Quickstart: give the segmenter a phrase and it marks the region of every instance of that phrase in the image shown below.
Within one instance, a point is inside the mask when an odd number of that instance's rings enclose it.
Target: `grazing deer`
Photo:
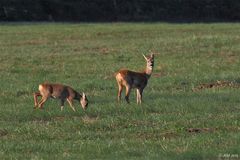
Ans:
[[[63,106],[66,99],[73,111],[75,111],[75,109],[73,105],[73,100],[78,100],[84,110],[86,109],[88,104],[88,100],[85,94],[84,93],[81,95],[76,91],[70,87],[65,85],[59,84],[44,83],[39,85],[39,92],[35,92],[34,95],[34,101],[35,107],[33,108],[37,108],[38,107],[42,109],[43,108],[43,104],[51,97],[51,98],[55,98],[60,99],[61,105],[61,110],[63,110]],[[38,96],[41,96],[42,98],[38,104]]]
[[[118,86],[118,101],[122,100],[121,99],[121,93],[124,86],[126,89],[126,94],[125,99],[129,104],[129,98],[130,92],[132,88],[136,88],[137,90],[137,104],[141,104],[142,100],[142,96],[144,88],[145,88],[152,73],[154,64],[154,54],[151,54],[151,55],[147,57],[144,55],[143,55],[147,63],[145,71],[141,72],[136,72],[124,69],[121,70],[117,72],[116,77],[117,82]]]

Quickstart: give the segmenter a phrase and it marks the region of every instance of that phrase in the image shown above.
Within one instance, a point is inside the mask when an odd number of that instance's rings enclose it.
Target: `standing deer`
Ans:
[[[81,95],[76,91],[70,87],[65,85],[59,84],[44,83],[39,85],[39,92],[35,92],[34,95],[34,101],[35,107],[33,108],[37,108],[38,107],[42,109],[43,108],[43,104],[51,97],[51,98],[55,98],[60,99],[61,105],[61,110],[63,110],[65,99],[68,102],[73,111],[75,111],[75,109],[73,105],[73,100],[78,100],[84,110],[86,109],[88,104],[88,100],[85,94],[84,93]],[[38,96],[41,96],[42,98],[38,104]]]
[[[118,86],[118,101],[122,100],[121,99],[121,93],[124,86],[126,89],[126,94],[125,99],[129,104],[129,98],[130,92],[132,88],[136,88],[137,92],[137,104],[141,104],[143,91],[146,86],[151,75],[153,71],[154,61],[154,54],[151,54],[151,55],[147,57],[144,55],[143,55],[147,63],[145,71],[141,72],[136,72],[124,69],[122,69],[116,73],[116,78]]]

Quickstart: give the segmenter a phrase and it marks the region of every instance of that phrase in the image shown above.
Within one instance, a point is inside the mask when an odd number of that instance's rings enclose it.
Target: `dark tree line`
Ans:
[[[0,0],[0,21],[83,21],[87,22],[96,21],[175,21],[182,22],[191,21],[240,21],[240,0],[124,0],[53,0]]]

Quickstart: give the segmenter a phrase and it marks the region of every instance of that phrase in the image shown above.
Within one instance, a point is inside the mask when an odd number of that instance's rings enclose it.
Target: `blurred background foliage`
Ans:
[[[240,1],[234,0],[162,0],[128,0],[124,1],[120,0],[90,0],[92,1],[84,0],[33,0],[0,0],[0,21],[52,21],[85,22],[99,22],[132,21],[158,21],[181,22],[205,22],[240,21]]]

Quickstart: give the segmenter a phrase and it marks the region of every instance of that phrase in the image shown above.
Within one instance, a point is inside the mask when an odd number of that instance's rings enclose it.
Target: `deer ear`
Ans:
[[[147,60],[146,56],[143,54],[142,54],[145,59],[146,60]]]

